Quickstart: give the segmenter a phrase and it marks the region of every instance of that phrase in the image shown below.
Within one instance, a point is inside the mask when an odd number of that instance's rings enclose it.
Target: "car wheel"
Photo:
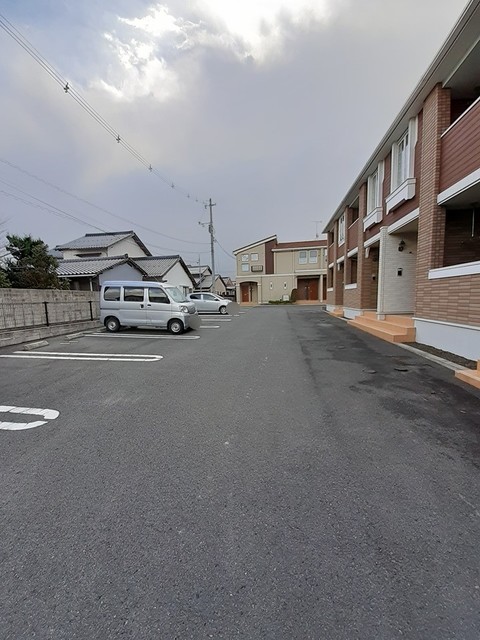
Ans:
[[[219,309],[220,314],[224,315],[227,314],[227,310],[226,306],[221,306]]]
[[[120,328],[120,323],[117,318],[113,317],[108,317],[105,321],[105,326],[107,331],[110,332],[118,332]]]
[[[168,328],[169,332],[175,335],[178,335],[184,332],[184,326],[182,322],[183,321],[181,321],[177,319],[172,319],[168,324]]]

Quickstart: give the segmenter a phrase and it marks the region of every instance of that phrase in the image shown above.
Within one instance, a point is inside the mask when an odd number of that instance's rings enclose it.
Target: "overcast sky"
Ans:
[[[313,239],[333,212],[450,32],[466,4],[465,0],[171,0],[156,2],[137,0],[0,0],[0,11],[109,125],[159,173],[150,172],[74,101],[5,31],[0,29],[0,85],[2,124],[0,145],[0,231],[38,236],[52,246],[95,231],[134,229],[155,255],[178,253],[188,262],[209,263],[209,238],[203,201],[213,198],[218,271],[232,276],[235,262],[227,255],[234,249],[275,233],[282,242]],[[62,210],[58,215],[44,209],[52,205]]]

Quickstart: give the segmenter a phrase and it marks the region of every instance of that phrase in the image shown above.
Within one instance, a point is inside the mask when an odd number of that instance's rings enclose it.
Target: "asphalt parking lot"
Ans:
[[[204,317],[201,329],[178,336],[146,330],[90,333],[74,339],[57,338],[30,353],[14,348],[0,350],[1,392],[0,420],[11,426],[0,430],[0,507],[1,535],[0,631],[1,640],[121,638],[150,639],[167,638],[370,639],[467,640],[480,638],[480,573],[477,555],[480,538],[480,393],[455,380],[452,372],[422,357],[359,332],[315,307],[250,308],[232,317]]]

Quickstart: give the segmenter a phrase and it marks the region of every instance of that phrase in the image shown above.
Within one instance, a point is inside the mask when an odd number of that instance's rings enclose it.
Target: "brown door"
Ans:
[[[250,302],[250,287],[249,283],[241,283],[240,287],[241,289],[241,302],[246,303]]]
[[[298,300],[306,300],[310,301],[314,300],[318,300],[318,278],[313,278],[309,279],[299,279],[297,283],[297,292]]]
[[[311,279],[309,282],[308,289],[308,300],[315,301],[313,300],[318,300],[319,296],[318,295],[318,280],[316,277],[315,279]]]

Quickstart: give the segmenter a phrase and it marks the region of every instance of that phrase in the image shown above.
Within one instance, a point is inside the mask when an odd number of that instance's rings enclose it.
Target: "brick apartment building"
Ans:
[[[293,289],[297,289],[297,301],[305,303],[318,303],[326,300],[326,240],[320,240],[279,243],[274,235],[233,251],[237,264],[236,273],[237,301],[244,304],[253,303],[260,304],[280,300],[285,296],[289,298]]]
[[[328,235],[327,310],[351,319],[352,323],[370,332],[395,341],[416,341],[473,359],[480,358],[480,0],[471,0],[447,40],[324,229]]]

